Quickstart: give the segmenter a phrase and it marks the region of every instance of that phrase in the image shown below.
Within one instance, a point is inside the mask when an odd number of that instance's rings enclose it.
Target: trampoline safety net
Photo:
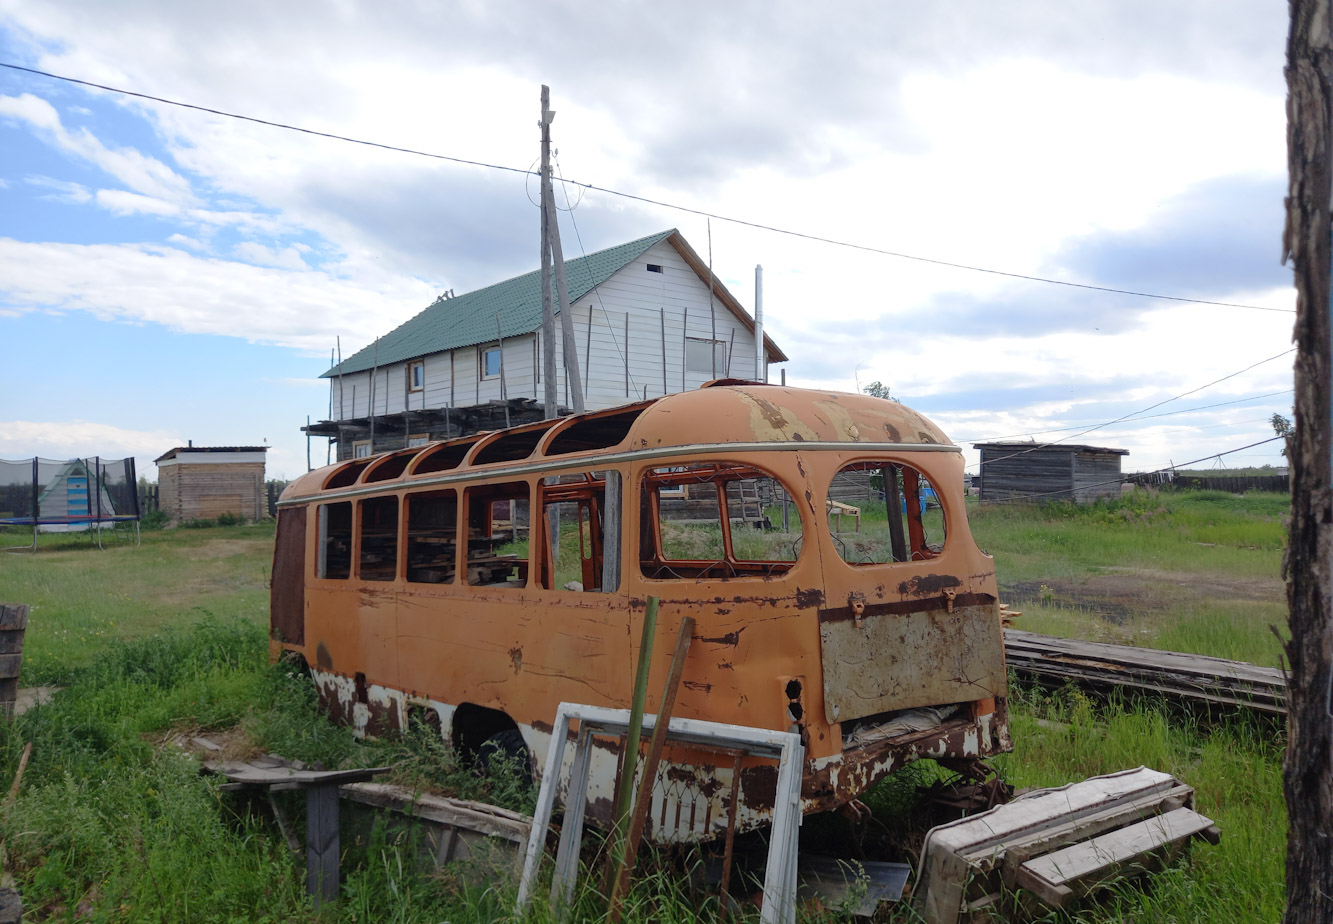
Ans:
[[[92,457],[62,461],[38,458],[16,461],[0,460],[0,525],[30,526],[46,531],[75,531],[119,522],[136,521],[140,518],[134,458],[114,460]]]

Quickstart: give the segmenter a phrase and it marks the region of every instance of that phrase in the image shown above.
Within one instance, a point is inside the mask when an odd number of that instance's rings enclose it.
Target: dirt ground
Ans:
[[[1001,599],[1010,604],[1040,603],[1084,609],[1118,625],[1136,616],[1151,615],[1193,602],[1208,601],[1227,602],[1246,601],[1279,602],[1285,599],[1284,585],[1279,578],[1223,578],[1135,568],[1112,568],[1103,573],[1076,579],[1053,579],[1012,583],[1002,588]]]

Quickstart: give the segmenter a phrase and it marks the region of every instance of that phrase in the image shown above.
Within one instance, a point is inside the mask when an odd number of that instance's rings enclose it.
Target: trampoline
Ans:
[[[93,457],[61,461],[38,458],[16,461],[0,460],[0,527],[28,527],[32,529],[32,544],[4,547],[4,551],[37,551],[40,533],[87,532],[95,534],[97,547],[102,548],[102,529],[132,524],[136,545],[141,541],[139,526],[140,514],[134,458],[114,460]]]

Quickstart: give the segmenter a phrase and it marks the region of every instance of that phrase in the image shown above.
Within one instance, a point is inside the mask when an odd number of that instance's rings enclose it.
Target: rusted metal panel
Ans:
[[[363,733],[376,734],[404,725],[409,707],[433,710],[447,739],[460,731],[472,706],[502,714],[520,731],[539,765],[548,747],[555,708],[562,700],[620,709],[628,704],[646,599],[659,596],[664,614],[651,663],[647,712],[657,712],[679,618],[696,620],[675,711],[681,717],[799,733],[807,754],[802,807],[813,812],[846,803],[887,773],[918,757],[980,758],[1009,748],[994,566],[970,538],[962,495],[963,456],[930,421],[892,401],[772,386],[726,385],[647,402],[621,435],[601,449],[552,444],[574,424],[553,425],[526,458],[475,465],[475,438],[445,467],[417,464],[453,444],[430,445],[397,476],[367,483],[373,463],[344,479],[325,468],[291,483],[280,502],[284,512],[341,504],[357,517],[339,527],[340,554],[355,565],[362,555],[361,499],[396,496],[402,512],[394,578],[365,581],[353,566],[323,578],[315,564],[329,541],[312,521],[305,535],[304,639],[274,645],[301,653],[312,667],[325,708]],[[532,529],[510,581],[478,587],[466,582],[474,553],[495,556],[502,537],[472,534],[482,521],[468,516],[469,500],[481,486],[503,482],[524,489],[536,524],[571,476],[616,476],[622,487],[618,517],[604,517],[601,549],[620,553],[620,580],[612,592],[586,592],[553,579],[557,564],[544,529]],[[908,520],[911,561],[848,563],[827,527],[826,510],[833,482],[844,469],[872,472],[893,466],[908,468],[940,493],[932,515],[948,538],[941,546]],[[705,839],[725,833],[733,781],[740,797],[735,830],[757,828],[771,815],[774,781],[753,761],[733,773],[732,757],[673,747],[664,755],[663,786],[649,813],[649,837],[658,842]],[[780,489],[791,536],[777,507],[745,520],[714,512],[718,536],[692,544],[674,535],[667,555],[658,489],[672,490],[672,473],[703,473],[699,477],[729,511],[737,480],[767,478]],[[588,814],[596,822],[608,808],[619,746],[603,741],[590,763]],[[955,706],[921,727],[853,731],[831,712],[835,705],[843,720],[926,706]],[[460,499],[446,526],[413,524],[414,499],[449,491]],[[429,580],[412,571],[411,558],[427,542],[441,554]]]
[[[829,609],[819,613],[825,711],[828,722],[844,722],[893,710],[990,698],[1004,694],[1006,676],[998,609],[995,603],[947,608],[942,601],[936,606],[903,613],[866,611],[861,617]]]
[[[301,645],[305,642],[305,573],[307,508],[290,508],[279,511],[275,544],[271,586],[271,635],[276,641]]]

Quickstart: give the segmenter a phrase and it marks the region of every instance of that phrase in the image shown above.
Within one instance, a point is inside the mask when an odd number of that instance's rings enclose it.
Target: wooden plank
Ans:
[[[1016,884],[1037,894],[1050,904],[1060,905],[1075,894],[1084,894],[1131,862],[1161,849],[1186,842],[1215,828],[1212,820],[1189,809],[1181,808],[1027,861],[1018,870]]]
[[[1252,664],[1182,653],[1057,638],[1009,629],[1005,633],[1006,656],[1011,669],[1043,678],[1071,679],[1091,688],[1132,687],[1171,697],[1280,713],[1285,709],[1285,679],[1281,671]]]
[[[487,804],[417,792],[389,784],[365,782],[348,784],[341,787],[342,798],[378,808],[393,810],[439,824],[468,830],[518,843],[526,843],[532,820],[530,816]]]
[[[338,799],[338,788],[336,784],[312,786],[307,791],[306,844],[307,854],[307,893],[313,897],[316,909],[326,902],[336,901],[339,896],[339,869],[340,849]]]

